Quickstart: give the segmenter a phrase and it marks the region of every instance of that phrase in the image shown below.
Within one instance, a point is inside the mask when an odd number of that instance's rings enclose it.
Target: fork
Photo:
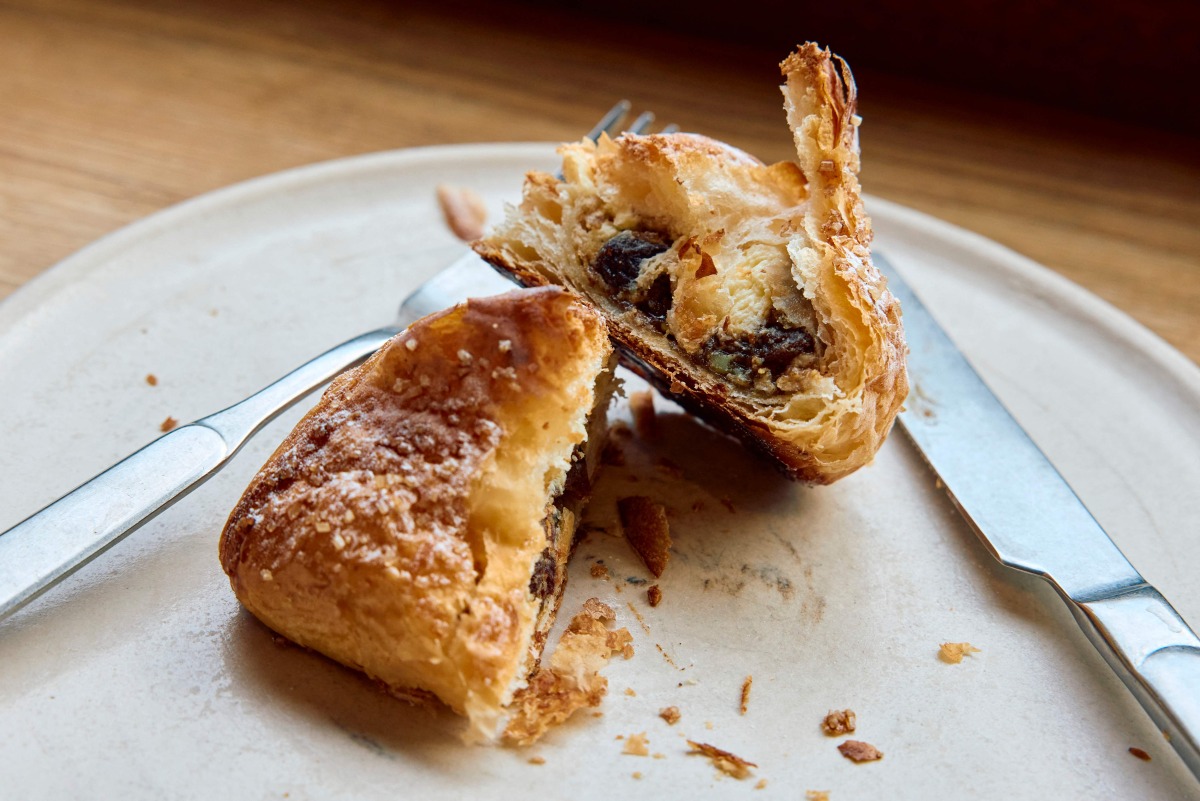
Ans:
[[[469,298],[502,292],[513,285],[470,251],[417,288],[402,301],[396,319],[389,325],[357,336],[321,354],[247,398],[223,410],[169,432],[0,535],[0,621],[7,617],[179,500],[224,467],[250,437],[285,410],[345,370],[360,363],[415,320]],[[621,127],[632,105],[623,99],[605,114],[587,135],[592,141],[622,131],[645,133],[655,120],[651,112],[642,113],[627,127]],[[668,125],[661,132],[675,132],[678,126]]]

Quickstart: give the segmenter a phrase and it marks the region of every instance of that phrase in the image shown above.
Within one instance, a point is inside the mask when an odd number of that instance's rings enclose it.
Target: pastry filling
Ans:
[[[803,329],[783,327],[772,311],[763,328],[754,333],[732,336],[719,332],[713,334],[703,345],[700,352],[700,361],[714,371],[723,375],[738,386],[745,387],[755,386],[762,377],[769,376],[773,384],[799,360],[806,368],[814,359],[816,351],[814,337]]]
[[[672,303],[672,289],[669,275],[662,273],[645,289],[639,288],[638,280],[645,262],[671,249],[671,241],[659,233],[648,231],[622,231],[607,241],[601,248],[592,264],[592,268],[608,287],[618,294],[619,299],[639,310],[661,330],[665,329],[666,318]]]
[[[817,343],[812,333],[804,328],[790,325],[772,310],[760,329],[753,332],[714,331],[696,352],[686,354],[695,363],[725,377],[736,386],[768,394],[779,392],[776,382],[793,367],[810,368],[817,363]],[[668,327],[668,314],[672,305],[672,285],[669,273],[664,270],[648,283],[640,279],[649,262],[672,248],[670,238],[656,231],[627,231],[617,234],[604,243],[591,264],[591,270],[603,281],[617,301],[638,310],[652,326],[674,341]]]

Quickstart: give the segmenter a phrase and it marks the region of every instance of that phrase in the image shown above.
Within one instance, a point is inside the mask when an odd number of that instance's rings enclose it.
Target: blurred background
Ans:
[[[727,4],[614,0],[604,4],[428,2],[372,0],[208,0],[0,0],[0,297],[101,235],[173,203],[243,179],[315,161],[380,150],[445,143],[576,139],[615,99],[626,97],[685,127],[731,142],[771,162],[792,155],[777,88],[778,62],[799,41],[816,40],[848,58],[859,82],[865,189],[994,238],[1093,290],[1200,362],[1200,5],[1193,2],[1050,4],[1022,1],[840,4],[751,0]]]

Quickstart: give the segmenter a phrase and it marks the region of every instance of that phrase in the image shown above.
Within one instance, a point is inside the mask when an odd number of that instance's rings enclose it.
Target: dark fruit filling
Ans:
[[[543,551],[534,567],[529,586],[530,593],[536,598],[546,599],[552,596],[555,592],[557,580],[557,561],[554,549],[550,547]]]
[[[752,387],[764,372],[774,381],[784,374],[798,357],[814,355],[816,347],[813,336],[804,329],[787,327],[772,312],[763,328],[751,334],[730,335],[723,332],[713,334],[693,358],[742,387]],[[670,276],[664,272],[654,279],[649,288],[639,291],[638,280],[645,261],[671,249],[667,237],[652,231],[622,231],[603,245],[590,267],[613,292],[615,298],[631,305],[647,316],[665,333],[665,321],[673,302]]]
[[[751,334],[740,334],[734,337],[721,333],[715,334],[702,346],[700,355],[710,368],[727,376],[738,385],[751,386],[762,368],[768,371],[772,380],[778,379],[792,364],[797,357],[815,354],[815,340],[806,330],[782,327],[772,313],[763,329]]]
[[[591,268],[613,289],[623,292],[632,291],[640,274],[642,262],[664,252],[670,248],[670,243],[658,234],[651,232],[622,231],[603,244]]]

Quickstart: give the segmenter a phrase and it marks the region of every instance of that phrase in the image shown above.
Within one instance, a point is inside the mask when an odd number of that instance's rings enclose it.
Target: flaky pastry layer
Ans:
[[[604,314],[625,361],[686,407],[772,457],[793,477],[826,484],[869,462],[887,434],[908,390],[900,307],[870,259],[871,225],[860,200],[856,89],[847,65],[828,51],[808,43],[783,61],[785,107],[799,160],[767,166],[733,147],[693,134],[630,136],[564,145],[562,179],[538,172],[527,176],[522,204],[474,248],[495,266],[527,285],[561,284],[584,296]]]

